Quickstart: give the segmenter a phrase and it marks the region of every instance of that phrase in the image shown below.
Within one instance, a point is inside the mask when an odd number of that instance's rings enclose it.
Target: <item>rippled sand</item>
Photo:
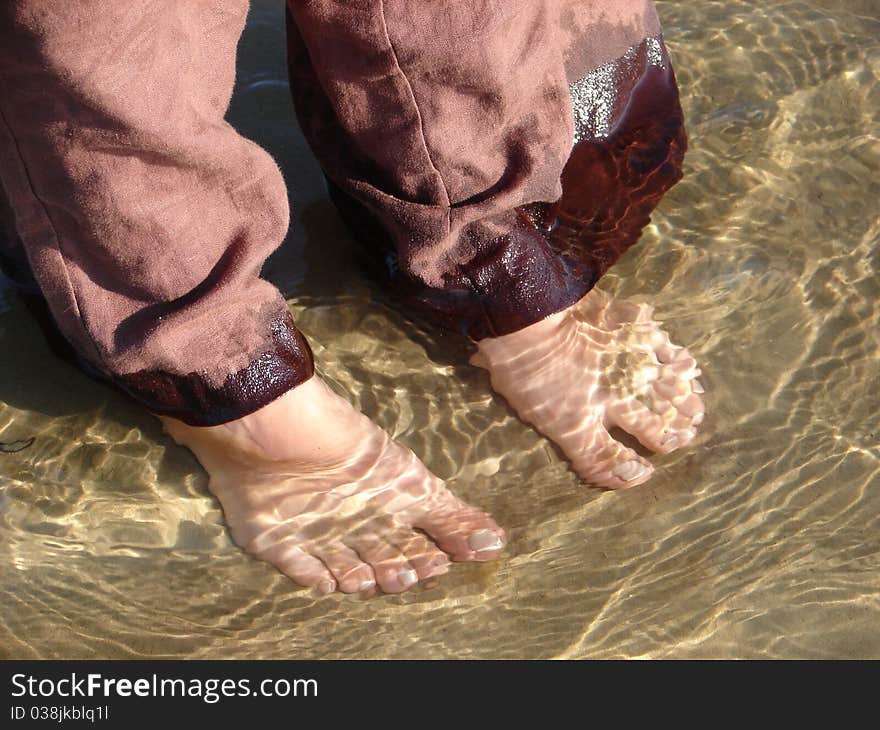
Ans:
[[[704,365],[709,414],[697,443],[682,454],[654,459],[660,469],[649,484],[626,492],[603,492],[580,485],[553,448],[491,396],[485,375],[463,363],[458,340],[417,331],[384,303],[380,293],[361,277],[349,243],[321,187],[319,171],[293,125],[284,77],[281,1],[255,1],[230,121],[275,154],[285,172],[299,223],[266,271],[291,297],[291,306],[326,379],[418,454],[464,498],[490,510],[508,530],[511,547],[497,564],[459,565],[435,587],[399,596],[317,598],[231,545],[196,460],[162,434],[157,422],[120,396],[53,359],[14,295],[0,296],[0,441],[36,440],[18,453],[0,453],[0,657],[384,658],[880,657],[880,315],[880,209],[880,11],[876,0],[736,1],[659,3],[692,137],[685,178],[665,199],[641,243],[604,282],[615,294],[653,301],[677,340],[688,344]]]

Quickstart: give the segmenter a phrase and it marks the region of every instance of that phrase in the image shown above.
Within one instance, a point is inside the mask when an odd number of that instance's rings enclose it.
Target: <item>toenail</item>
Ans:
[[[692,389],[694,393],[701,394],[705,393],[705,390],[699,380],[695,379],[692,382]]]
[[[680,439],[678,434],[673,434],[661,442],[661,446],[666,448],[673,449],[680,445]]]
[[[401,567],[398,573],[398,582],[405,588],[417,583],[418,577],[416,571],[410,568]]]
[[[471,548],[476,552],[481,552],[499,549],[504,545],[499,535],[493,531],[488,529],[483,529],[475,532],[469,537],[468,542]]]
[[[357,592],[361,592],[369,590],[375,587],[375,581],[371,579],[365,579],[360,585]]]
[[[619,464],[613,469],[612,474],[625,481],[631,481],[644,475],[649,471],[648,467],[636,460],[632,460]]]
[[[697,426],[698,426],[703,422],[705,414],[703,413],[697,413],[692,419],[692,423]]]
[[[325,595],[330,593],[334,591],[336,587],[335,583],[330,580],[323,580],[316,585],[316,590],[320,593]]]

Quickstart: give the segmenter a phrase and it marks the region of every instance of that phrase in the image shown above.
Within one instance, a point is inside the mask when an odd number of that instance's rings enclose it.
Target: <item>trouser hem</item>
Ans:
[[[82,357],[60,332],[43,296],[27,287],[16,287],[18,296],[40,327],[52,352],[87,375],[120,390],[156,415],[175,418],[192,426],[207,427],[219,425],[251,414],[314,376],[313,354],[307,340],[295,326],[288,312],[270,321],[270,337],[271,347],[254,358],[243,368],[228,375],[220,386],[213,385],[200,373],[177,374],[159,370],[144,370],[129,374],[109,373]]]
[[[270,323],[272,348],[253,358],[247,366],[228,375],[220,386],[211,385],[201,374],[194,372],[182,375],[154,370],[143,370],[135,373],[109,376],[112,382],[155,414],[175,418],[193,426],[205,427],[219,425],[251,414],[312,377],[314,373],[313,354],[305,338],[294,325],[290,315],[286,314]]]

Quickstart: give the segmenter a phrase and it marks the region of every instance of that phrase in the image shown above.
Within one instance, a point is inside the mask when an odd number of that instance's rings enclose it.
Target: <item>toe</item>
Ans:
[[[438,547],[456,561],[487,561],[496,558],[504,548],[506,541],[505,533],[489,515],[458,500],[448,492],[444,497],[435,500],[413,519],[412,524],[428,533]]]
[[[665,376],[655,381],[652,386],[657,395],[662,399],[671,402],[688,394],[688,389],[687,382],[676,377]]]
[[[633,431],[642,443],[658,453],[670,453],[688,444],[696,435],[696,428],[703,420],[705,408],[701,398],[693,392],[689,381],[667,380],[654,383],[654,396],[651,403],[651,409],[661,415],[664,425],[659,435],[659,442],[656,446],[649,444]]]
[[[601,424],[593,424],[590,444],[583,452],[572,459],[572,466],[583,479],[596,485],[608,488],[625,488],[638,485],[648,480],[654,471],[652,465],[634,451],[614,439]]]
[[[698,397],[692,394],[674,405],[668,401],[662,401],[657,409],[664,415],[659,415],[638,401],[629,401],[624,408],[617,408],[609,412],[609,421],[636,437],[643,446],[657,453],[666,454],[681,448],[691,442],[696,436],[695,428],[703,419],[703,407],[701,401],[695,402],[689,399]]]
[[[660,363],[667,364],[674,362],[678,353],[682,349],[671,342],[667,333],[657,328],[652,335],[651,343],[657,359]]]
[[[617,404],[607,412],[608,419],[613,425],[623,429],[637,438],[642,445],[653,451],[658,452],[663,450],[661,445],[667,428],[666,420],[636,399],[632,398]]]
[[[374,535],[360,535],[354,539],[350,543],[364,562],[368,563],[371,567],[377,583],[384,593],[399,593],[410,588],[418,582],[418,573],[399,548]]]
[[[679,412],[691,419],[695,418],[699,414],[704,413],[705,409],[703,402],[698,394],[692,392],[676,402],[675,406]]]
[[[664,437],[662,442],[660,451],[663,453],[670,453],[687,445],[696,437],[696,431],[692,428],[685,427],[675,430],[670,430]]]
[[[425,537],[415,532],[409,530],[389,540],[394,546],[398,548],[412,567],[416,570],[419,580],[424,580],[445,574],[449,571],[450,558]]]
[[[330,571],[337,582],[339,590],[345,593],[352,593],[371,590],[377,584],[372,568],[362,560],[356,552],[342,544],[334,544],[334,545],[313,550]]]
[[[669,364],[673,362],[676,354],[677,348],[670,343],[667,342],[660,345],[655,348],[655,355],[660,363],[665,364]]]
[[[695,367],[696,365],[696,360],[687,347],[679,347],[675,354],[674,362],[679,363],[687,363]]]
[[[321,593],[325,594],[335,591],[337,587],[336,579],[321,560],[288,542],[282,542],[271,546],[259,553],[257,557],[270,563],[298,584],[307,587],[314,587]]]
[[[698,390],[694,385],[697,381],[693,376],[694,372],[679,374],[671,374],[665,367],[661,372],[661,377],[651,383],[656,394],[661,398],[669,401],[678,407],[687,399],[688,405],[686,409],[690,412],[698,412],[704,410],[702,400]]]
[[[671,428],[676,429],[691,428],[698,425],[702,422],[705,412],[705,405],[694,384],[699,382],[694,379],[691,380],[673,377],[666,377],[652,383],[655,396],[655,405],[654,410],[662,414],[668,421]]]
[[[666,381],[671,380],[675,380],[683,383],[687,383],[702,374],[696,362],[693,358],[685,358],[683,359],[677,359],[670,363],[665,364],[660,368],[659,379]]]

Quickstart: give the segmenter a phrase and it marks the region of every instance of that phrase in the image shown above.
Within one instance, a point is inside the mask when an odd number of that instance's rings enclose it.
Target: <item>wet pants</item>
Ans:
[[[291,89],[302,130],[325,172],[333,199],[353,232],[374,255],[406,308],[477,339],[514,332],[576,302],[637,238],[659,198],[680,177],[685,138],[676,85],[653,5],[647,0],[288,0],[288,53]],[[278,291],[259,276],[264,259],[281,243],[290,222],[284,180],[272,158],[224,121],[234,82],[236,48],[248,10],[247,0],[76,0],[7,0],[0,4],[0,264],[10,278],[41,293],[59,330],[82,360],[153,411],[197,425],[219,424],[254,411],[312,376],[312,354]]]

